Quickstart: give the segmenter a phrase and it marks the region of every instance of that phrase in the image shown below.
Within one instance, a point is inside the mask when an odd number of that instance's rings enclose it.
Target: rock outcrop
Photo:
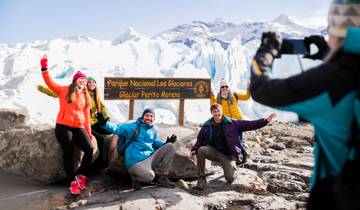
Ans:
[[[15,127],[23,125],[29,120],[29,116],[28,115],[25,111],[18,109],[0,109],[0,120],[1,118],[0,125],[0,131],[5,131],[9,129],[15,128]]]
[[[105,190],[91,196],[82,196],[80,201],[69,204],[67,200],[63,206],[51,206],[51,208],[64,209],[72,206],[88,209],[100,209],[104,207],[108,209],[225,209],[229,207],[233,209],[239,208],[244,209],[248,208],[257,209],[303,209],[308,195],[310,178],[313,165],[312,144],[314,140],[312,127],[307,124],[293,125],[295,124],[274,122],[261,129],[244,133],[244,142],[250,156],[247,163],[238,167],[237,179],[231,185],[226,182],[221,167],[214,165],[208,168],[209,176],[207,177],[208,185],[204,190],[198,191],[192,188],[196,183],[196,167],[189,157],[190,148],[195,141],[199,127],[183,127],[158,124],[159,136],[165,138],[174,133],[179,137],[176,143],[177,150],[173,166],[171,170],[171,177],[175,180],[182,177],[185,181],[178,181],[180,187],[172,189],[153,187],[148,187],[139,191],[129,191],[129,187],[116,184],[110,176],[103,174],[90,180],[90,186],[102,185]],[[39,125],[37,126],[20,126],[0,132],[0,167],[11,173],[20,174],[28,178],[44,183],[48,183],[64,177],[62,166],[61,150],[54,136],[53,127],[48,125]]]

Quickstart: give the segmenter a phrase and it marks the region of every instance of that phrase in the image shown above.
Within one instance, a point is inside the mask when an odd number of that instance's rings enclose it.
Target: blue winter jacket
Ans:
[[[243,131],[248,131],[257,129],[263,127],[268,124],[267,120],[263,119],[256,120],[252,121],[232,119],[224,116],[223,128],[228,149],[230,156],[237,157],[240,153],[240,147],[239,136],[241,136]],[[196,142],[192,149],[196,151],[202,146],[207,145],[212,141],[212,128],[211,123],[212,117],[206,121],[199,132]]]
[[[125,153],[125,165],[128,170],[137,163],[144,160],[153,154],[155,150],[162,146],[165,142],[159,139],[158,138],[157,133],[153,125],[149,125],[145,124],[141,118],[137,118],[136,122],[121,124],[116,124],[108,122],[107,121],[106,125],[102,127],[109,132],[125,138],[127,142],[129,141],[134,134],[136,129],[139,124],[140,126],[140,131],[137,138],[126,148]]]
[[[351,157],[350,148],[347,146],[350,138],[352,123],[357,119],[359,124],[360,116],[359,96],[355,94],[359,90],[360,72],[360,28],[353,28],[348,30],[343,49],[331,60],[317,67],[308,70],[300,74],[284,79],[271,79],[266,75],[267,69],[261,66],[261,62],[267,58],[261,54],[265,52],[258,51],[253,62],[251,80],[251,93],[254,100],[265,105],[284,110],[295,112],[313,124],[315,131],[314,160],[315,158],[314,170],[310,185],[311,190],[314,185],[318,176],[321,179],[325,177],[337,175],[341,170],[345,163]],[[320,158],[319,152],[320,148],[323,154]]]

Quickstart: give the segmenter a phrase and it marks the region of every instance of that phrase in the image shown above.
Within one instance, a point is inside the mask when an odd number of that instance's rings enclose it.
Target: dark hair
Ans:
[[[210,110],[211,112],[216,109],[218,109],[222,110],[222,106],[220,104],[216,103],[215,103],[210,106]]]

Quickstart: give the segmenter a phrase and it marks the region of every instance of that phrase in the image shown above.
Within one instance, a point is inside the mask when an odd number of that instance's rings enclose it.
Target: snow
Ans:
[[[229,23],[221,19],[217,19],[211,23],[196,21],[178,26],[160,33],[150,38],[143,36],[130,28],[114,40],[99,40],[86,36],[77,36],[55,39],[46,41],[40,40],[27,43],[19,43],[12,47],[5,44],[0,44],[0,108],[18,108],[26,110],[30,116],[30,123],[55,123],[59,104],[58,99],[52,98],[37,91],[36,86],[44,83],[41,76],[39,62],[42,55],[47,54],[49,59],[49,72],[58,84],[66,85],[70,83],[75,72],[79,70],[96,79],[103,96],[104,77],[163,77],[186,78],[211,78],[218,92],[219,81],[224,78],[230,81],[231,89],[245,92],[250,75],[249,68],[250,61],[260,43],[260,39],[262,31],[279,31],[284,37],[299,38],[312,34],[325,34],[325,27],[309,27],[290,17],[283,15],[270,22],[253,22],[249,20],[241,24]],[[135,102],[135,117],[140,116],[145,107],[155,107],[156,122],[173,124],[177,124],[179,100],[145,100]],[[209,100],[185,100],[185,122],[202,123],[210,117],[209,108]],[[297,56],[284,56],[275,62],[272,77],[283,78],[301,72]],[[105,100],[105,104],[113,122],[122,122],[128,119],[128,100]],[[259,104],[251,100],[239,102],[241,109],[248,119],[255,119],[267,116],[274,110]],[[278,115],[277,119],[283,121],[296,120],[296,115],[277,111]],[[305,69],[318,64],[304,59],[300,59]]]

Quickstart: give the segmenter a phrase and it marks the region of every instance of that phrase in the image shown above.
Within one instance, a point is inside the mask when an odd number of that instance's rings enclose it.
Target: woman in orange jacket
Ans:
[[[91,99],[86,87],[87,81],[87,77],[79,71],[74,75],[72,83],[68,86],[61,86],[54,82],[47,71],[47,56],[45,55],[41,60],[41,66],[42,76],[49,89],[59,96],[60,108],[56,121],[55,135],[63,151],[63,162],[66,173],[71,182],[70,188],[70,192],[75,195],[79,195],[81,190],[86,188],[86,176],[82,175],[87,173],[91,164],[93,149],[90,142],[93,138],[90,125],[90,115]],[[77,144],[84,154],[79,170],[75,171],[73,157],[74,144]]]

